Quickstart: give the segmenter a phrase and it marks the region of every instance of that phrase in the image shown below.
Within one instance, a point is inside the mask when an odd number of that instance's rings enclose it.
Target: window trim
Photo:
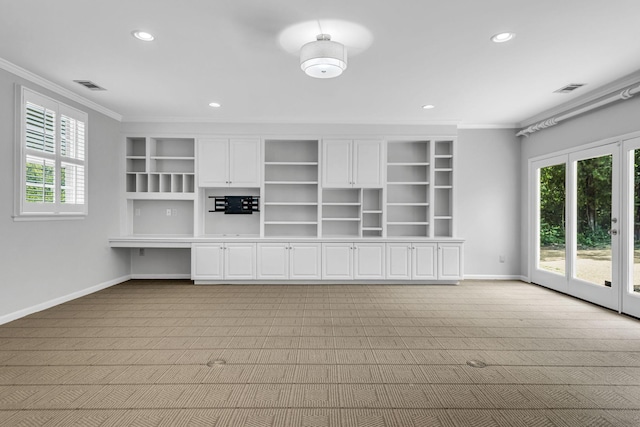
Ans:
[[[57,100],[20,85],[16,85],[15,98],[15,151],[14,186],[14,221],[66,220],[83,219],[88,215],[88,187],[89,183],[88,174],[89,170],[88,153],[88,113],[72,107]],[[54,203],[33,204],[29,207],[26,201],[26,161],[27,155],[50,159],[55,161],[55,190],[56,198]],[[26,118],[25,114],[27,102],[33,103],[55,111],[55,152],[51,154],[27,149],[26,142]],[[84,167],[84,204],[65,204],[60,201],[61,181],[61,167],[63,163]],[[61,119],[63,115],[84,123],[84,160],[62,156],[61,151]]]

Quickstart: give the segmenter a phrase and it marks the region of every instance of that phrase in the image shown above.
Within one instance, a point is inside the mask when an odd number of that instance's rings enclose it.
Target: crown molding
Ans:
[[[518,129],[519,127],[517,123],[505,124],[483,124],[463,123],[458,124],[458,129],[466,130],[481,129],[507,129],[509,130]]]
[[[0,57],[0,68],[6,71],[47,89],[59,95],[69,99],[104,115],[121,122],[123,118],[122,115],[77,94],[34,73],[18,66]]]
[[[596,89],[578,97],[571,101],[566,102],[556,107],[545,110],[519,123],[516,128],[526,128],[534,124],[545,121],[551,117],[554,117],[585,106],[588,104],[607,96],[625,89],[640,82],[640,70],[635,72]]]
[[[329,120],[289,119],[270,120],[266,119],[261,120],[249,119],[236,120],[227,118],[219,119],[206,116],[202,117],[166,116],[124,116],[121,122],[130,123],[194,123],[217,124],[265,124],[282,125],[293,124],[297,125],[302,124],[327,125],[400,125],[423,126],[435,126],[439,125],[448,126],[459,126],[460,120],[436,120],[432,121],[416,120],[394,120],[382,121],[374,119],[368,120]]]

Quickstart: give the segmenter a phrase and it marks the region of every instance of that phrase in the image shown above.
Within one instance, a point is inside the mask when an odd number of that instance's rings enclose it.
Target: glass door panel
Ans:
[[[633,278],[632,282],[631,291],[640,296],[640,149],[636,149],[632,151],[632,162],[633,168],[632,172],[633,192],[633,205],[631,214],[633,223],[633,234],[632,277]]]
[[[575,277],[582,280],[601,286],[611,287],[612,281],[612,241],[611,236],[612,214],[612,166],[613,154],[577,161],[577,179],[576,183],[577,197],[576,213],[577,217],[576,225],[577,227]]]
[[[532,283],[539,284],[561,292],[567,292],[568,283],[567,242],[567,201],[568,155],[564,155],[543,159],[531,163],[530,170],[531,193],[532,197],[530,202],[533,209],[531,233],[530,238],[534,245],[531,253],[532,267],[530,274]]]
[[[579,151],[569,155],[569,179],[568,185],[570,197],[568,226],[570,239],[570,252],[568,293],[578,297],[612,309],[620,309],[620,285],[619,276],[620,268],[618,228],[619,208],[619,186],[621,173],[619,169],[620,144],[609,144],[598,147]]]
[[[623,176],[624,187],[623,192],[624,216],[621,222],[620,232],[623,246],[623,270],[622,275],[623,283],[621,295],[622,301],[621,311],[640,318],[640,137],[624,141],[623,150],[625,157]]]
[[[565,178],[566,174],[566,163],[540,168],[539,177],[539,247],[538,268],[553,273],[565,276],[566,272],[566,220],[565,216],[566,194]]]

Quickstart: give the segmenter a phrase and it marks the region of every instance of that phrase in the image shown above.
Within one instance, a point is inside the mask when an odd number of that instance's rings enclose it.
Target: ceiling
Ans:
[[[419,0],[189,0],[181,2],[173,0],[0,0],[0,57],[122,115],[125,121],[166,120],[267,123],[327,123],[458,124],[464,126],[517,126],[541,112],[567,102],[640,69],[640,28],[634,21],[640,14],[639,0],[453,0],[441,1]],[[370,47],[349,59],[348,69],[336,79],[312,79],[300,70],[298,57],[282,48],[279,34],[294,24],[312,20],[343,20],[365,27],[373,37]],[[517,33],[515,40],[500,44],[492,43],[489,37],[504,30]],[[137,29],[149,31],[157,38],[150,44],[136,40],[130,33]],[[88,79],[108,90],[101,92],[89,91],[72,80]],[[552,93],[568,83],[588,84],[570,94]],[[207,106],[211,101],[222,103],[221,109]],[[421,109],[423,104],[434,104],[434,110]]]

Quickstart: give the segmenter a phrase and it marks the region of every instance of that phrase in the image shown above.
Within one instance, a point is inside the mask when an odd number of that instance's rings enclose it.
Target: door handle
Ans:
[[[614,236],[618,234],[618,231],[616,229],[612,229],[608,231],[608,234]]]

